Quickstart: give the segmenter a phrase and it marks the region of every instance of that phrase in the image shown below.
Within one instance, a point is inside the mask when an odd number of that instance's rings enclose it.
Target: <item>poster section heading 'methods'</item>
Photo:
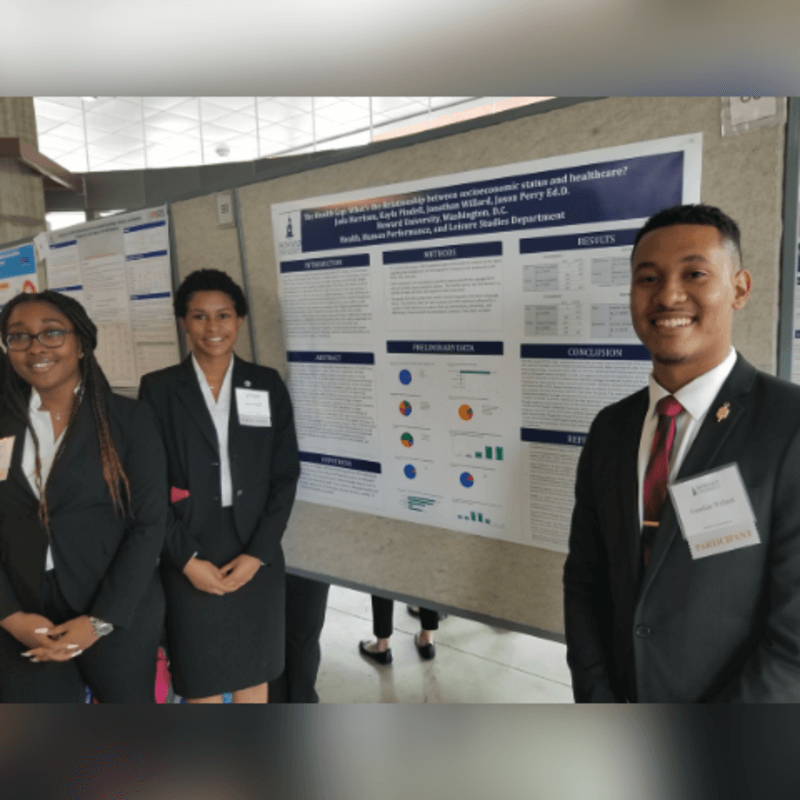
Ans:
[[[273,205],[272,212],[289,377],[303,462],[298,497],[313,502],[566,552],[577,460],[592,418],[602,407],[644,386],[650,359],[634,334],[629,315],[630,255],[635,233],[647,217],[668,205],[699,201],[701,134],[696,134]]]

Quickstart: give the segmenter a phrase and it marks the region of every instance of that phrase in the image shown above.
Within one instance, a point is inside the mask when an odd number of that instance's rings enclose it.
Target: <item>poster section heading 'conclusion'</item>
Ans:
[[[654,212],[674,204],[700,201],[701,134],[695,134],[273,205],[272,216],[289,375],[303,465],[298,497],[312,502],[566,552],[577,460],[593,417],[601,408],[644,386],[650,369],[649,356],[634,334],[629,315],[630,254],[637,229]]]

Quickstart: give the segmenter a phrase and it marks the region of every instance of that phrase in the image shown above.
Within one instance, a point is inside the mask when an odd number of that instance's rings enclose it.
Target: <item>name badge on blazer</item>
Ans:
[[[236,387],[236,400],[240,425],[256,427],[271,427],[271,414],[268,391],[248,389]]]
[[[692,558],[697,559],[729,551],[759,544],[760,540],[752,507],[737,464],[734,463],[702,474],[693,476],[672,485],[669,489],[683,535],[689,546]]]
[[[15,438],[14,436],[9,436],[11,437],[0,438],[0,481],[6,480],[10,468]]]

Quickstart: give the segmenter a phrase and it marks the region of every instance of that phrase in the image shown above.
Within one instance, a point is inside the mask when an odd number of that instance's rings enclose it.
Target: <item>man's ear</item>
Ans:
[[[738,310],[743,308],[749,298],[752,288],[753,282],[750,273],[746,270],[740,270],[733,275],[734,295],[733,309]]]

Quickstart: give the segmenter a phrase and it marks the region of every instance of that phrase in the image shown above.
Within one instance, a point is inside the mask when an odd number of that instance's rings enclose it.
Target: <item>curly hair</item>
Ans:
[[[651,231],[660,228],[680,224],[713,226],[719,231],[724,243],[731,249],[738,260],[739,269],[742,263],[741,244],[741,233],[737,223],[717,207],[701,204],[687,204],[674,206],[660,211],[650,217],[636,235],[633,248],[632,255],[642,237]]]
[[[61,457],[72,432],[77,414],[84,397],[90,402],[97,430],[103,475],[117,513],[123,517],[130,502],[130,487],[112,437],[108,419],[107,399],[112,390],[94,354],[97,344],[97,328],[80,303],[68,296],[54,291],[49,290],[34,294],[21,293],[10,300],[0,314],[0,335],[5,344],[10,316],[19,305],[44,301],[54,307],[69,320],[82,347],[83,357],[79,362],[83,388],[75,396],[65,432],[54,459],[54,463]],[[30,386],[9,366],[6,370],[4,394],[11,412],[25,424],[34,442],[37,486],[40,495],[39,518],[50,537],[49,515],[46,496],[49,480],[42,487],[39,442],[29,417]]]
[[[174,310],[177,318],[186,318],[189,300],[194,293],[200,291],[218,291],[229,295],[234,304],[237,316],[241,318],[246,316],[248,312],[248,304],[243,291],[228,274],[220,270],[212,269],[200,269],[189,274],[180,285],[174,296]]]

